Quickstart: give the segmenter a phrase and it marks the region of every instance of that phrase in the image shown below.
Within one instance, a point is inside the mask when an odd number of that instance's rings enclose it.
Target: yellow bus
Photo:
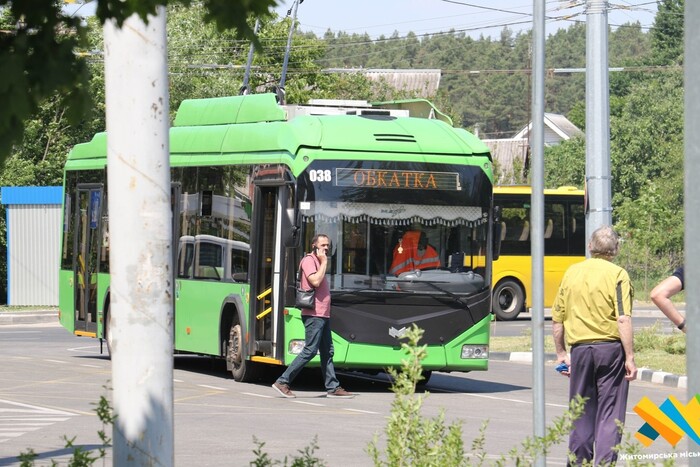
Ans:
[[[495,186],[494,191],[494,205],[501,208],[501,240],[500,257],[493,262],[493,296],[492,309],[498,320],[513,320],[522,312],[531,307],[532,287],[532,275],[530,224],[531,186]],[[572,186],[565,186],[555,189],[545,189],[544,214],[544,307],[551,307],[563,274],[570,265],[585,259],[585,228],[584,191]]]

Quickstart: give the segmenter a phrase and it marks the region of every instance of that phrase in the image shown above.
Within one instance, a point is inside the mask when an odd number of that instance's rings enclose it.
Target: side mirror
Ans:
[[[285,210],[283,217],[283,223],[284,223],[282,231],[284,236],[283,241],[285,247],[292,248],[299,246],[301,237],[299,234],[301,229],[300,224],[300,219],[298,219],[298,212],[295,208],[290,208]]]

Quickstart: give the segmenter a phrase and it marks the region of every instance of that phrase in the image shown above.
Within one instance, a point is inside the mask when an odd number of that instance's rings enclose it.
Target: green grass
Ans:
[[[505,337],[496,337],[492,336],[490,339],[490,352],[528,352],[532,351],[532,342],[530,336],[522,335],[523,336]],[[554,347],[552,335],[545,335],[545,353],[554,353]]]
[[[652,326],[635,331],[635,362],[638,368],[647,368],[657,371],[662,371],[678,375],[686,375],[685,334],[675,330],[672,334],[661,334],[660,329],[660,324],[658,323]],[[529,328],[522,336],[508,337],[490,337],[490,352],[532,352],[532,345]],[[551,335],[545,335],[544,343],[544,353],[554,353],[553,339]]]

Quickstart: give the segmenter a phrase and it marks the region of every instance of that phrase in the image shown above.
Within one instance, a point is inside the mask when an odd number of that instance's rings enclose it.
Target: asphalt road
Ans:
[[[371,466],[372,462],[365,450],[376,434],[384,447],[383,431],[394,399],[385,378],[341,374],[342,385],[359,394],[352,400],[330,400],[325,398],[318,374],[311,372],[293,385],[298,399],[281,399],[270,387],[271,380],[255,384],[236,383],[229,378],[222,363],[200,357],[176,356],[174,372],[175,466],[247,466],[254,458],[254,437],[265,443],[263,450],[276,460],[296,455],[317,437],[319,449],[314,453],[330,466]],[[0,326],[0,466],[19,465],[15,456],[31,447],[39,456],[37,465],[50,465],[50,459],[65,462],[68,454],[61,436],[76,437],[75,444],[92,451],[101,444],[96,432],[102,428],[94,412],[95,404],[102,394],[110,399],[111,366],[109,359],[99,354],[98,340],[71,336],[56,324]],[[496,459],[532,433],[532,365],[515,362],[491,361],[489,371],[464,374],[433,373],[422,410],[425,416],[435,416],[444,409],[447,423],[461,422],[466,452],[477,435],[482,424],[487,419],[486,448],[489,459]],[[634,433],[644,423],[631,409],[646,395],[658,406],[670,395],[687,402],[685,390],[635,380],[631,386],[628,408],[627,432]],[[545,373],[545,416],[548,421],[564,412],[567,405],[568,380],[552,370]],[[547,456],[547,466],[565,465],[565,445],[559,445]],[[670,445],[661,439],[642,451],[647,454],[672,452]],[[675,449],[681,452],[688,450],[685,437]],[[108,449],[108,466],[111,462],[111,449]]]

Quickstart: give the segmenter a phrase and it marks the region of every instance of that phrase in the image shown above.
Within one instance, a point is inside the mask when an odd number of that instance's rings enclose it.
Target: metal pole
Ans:
[[[700,279],[700,218],[696,215],[700,210],[700,184],[696,183],[700,176],[700,136],[697,130],[700,126],[700,82],[696,79],[700,72],[700,2],[688,0],[685,4],[684,26],[685,42],[685,74],[684,78],[685,96],[684,148],[685,188],[684,196],[685,220],[685,284],[692,284],[686,287],[686,352],[688,379],[688,399],[700,396],[700,371],[698,367],[700,351],[700,290],[694,286]],[[700,451],[700,446],[688,436],[688,450],[696,453]],[[690,457],[690,466],[700,466],[700,457]]]
[[[531,151],[532,155],[531,233],[532,283],[532,337],[533,359],[533,431],[534,437],[544,437],[545,433],[544,363],[544,303],[543,290],[544,278],[543,267],[544,245],[544,91],[545,69],[545,0],[535,0],[533,12],[532,102]],[[546,459],[545,454],[538,454],[534,465],[544,467]]]
[[[586,47],[586,185],[588,205],[586,216],[586,238],[589,239],[593,231],[599,227],[612,224],[609,118],[609,92],[607,38],[608,29],[607,16],[608,0],[587,0]]]
[[[254,53],[254,43],[251,43],[248,55],[247,60],[243,83],[240,94],[246,95],[250,92],[248,88],[250,75]],[[253,33],[257,35],[259,28],[260,24],[260,20],[256,19]]]
[[[158,7],[156,17],[150,16],[146,25],[138,15],[131,15],[119,29],[112,20],[104,25],[107,139],[108,149],[108,197],[110,240],[110,267],[113,406],[117,417],[113,430],[113,464],[120,466],[174,466],[173,407],[172,257],[169,158],[169,95],[167,72],[166,7]]]

